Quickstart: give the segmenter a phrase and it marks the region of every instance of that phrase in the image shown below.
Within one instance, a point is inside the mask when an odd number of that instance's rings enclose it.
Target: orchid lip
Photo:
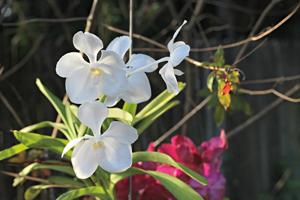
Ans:
[[[102,141],[98,141],[93,144],[93,148],[94,150],[98,150],[104,147],[104,142]]]
[[[90,69],[90,73],[94,76],[99,76],[104,72],[100,69],[98,68],[94,68],[94,67]]]

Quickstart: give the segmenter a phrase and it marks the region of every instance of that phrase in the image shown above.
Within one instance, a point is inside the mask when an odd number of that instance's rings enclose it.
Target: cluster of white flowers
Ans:
[[[105,50],[103,50],[103,42],[96,35],[86,32],[84,33],[80,31],[73,36],[73,43],[75,48],[81,52],[68,53],[61,57],[57,63],[56,68],[57,74],[61,77],[66,78],[66,91],[70,101],[77,104],[81,104],[78,111],[78,118],[81,122],[92,130],[94,136],[88,135],[73,140],[68,143],[64,150],[63,155],[72,148],[75,147],[73,151],[71,160],[76,176],[83,179],[91,176],[99,166],[105,170],[111,172],[120,172],[129,168],[132,164],[132,153],[131,144],[135,142],[138,137],[137,130],[129,125],[117,121],[113,121],[108,129],[101,135],[100,132],[102,123],[108,116],[108,107],[114,106],[121,98],[125,102],[137,104],[149,100],[151,96],[151,87],[146,73],[154,72],[158,67],[159,63],[166,62],[159,72],[167,86],[167,90],[172,93],[179,93],[177,80],[175,75],[182,75],[184,72],[173,68],[180,64],[189,53],[190,47],[182,41],[174,42],[174,41],[182,27],[186,22],[185,20],[182,25],[177,29],[167,46],[170,53],[169,57],[166,57],[156,60],[149,56],[144,54],[133,54],[125,64],[124,57],[131,45],[131,39],[127,36],[118,37],[111,41]],[[103,103],[97,100],[101,95],[105,99]],[[86,55],[89,62],[84,59],[82,53]],[[101,55],[98,60],[98,54],[101,49]]]

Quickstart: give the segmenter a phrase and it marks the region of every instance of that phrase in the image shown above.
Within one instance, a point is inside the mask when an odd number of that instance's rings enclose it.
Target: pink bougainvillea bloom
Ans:
[[[214,137],[207,141],[205,141],[197,148],[193,142],[188,137],[177,135],[172,138],[170,144],[162,144],[157,150],[159,152],[164,153],[172,157],[176,161],[183,164],[207,178],[208,185],[204,186],[186,175],[185,173],[178,169],[168,165],[151,162],[139,162],[134,166],[147,170],[154,170],[171,175],[180,179],[192,187],[196,191],[206,200],[224,200],[226,189],[226,180],[220,170],[222,161],[222,153],[227,149],[228,145],[224,130],[222,130],[219,137]],[[148,175],[135,175],[132,179],[132,189],[133,199],[146,200],[155,199],[172,200],[176,198],[162,186],[160,182]],[[122,200],[128,199],[128,187],[129,183],[128,179],[120,181],[117,185],[117,199]],[[151,152],[156,150],[153,144],[151,142],[147,150]]]

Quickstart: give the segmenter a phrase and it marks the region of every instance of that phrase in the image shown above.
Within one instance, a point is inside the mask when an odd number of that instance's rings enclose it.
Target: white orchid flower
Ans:
[[[177,66],[189,55],[190,47],[190,46],[185,43],[186,42],[180,41],[174,42],[175,39],[179,33],[179,32],[183,26],[183,25],[187,23],[186,19],[182,24],[175,32],[172,38],[169,42],[167,46],[170,53],[169,59],[167,63],[159,70],[159,72],[167,86],[167,90],[171,93],[175,93],[177,94],[179,92],[177,80],[175,75],[179,76],[183,74],[183,72],[177,69],[173,68]]]
[[[88,102],[80,106],[78,112],[78,117],[80,121],[91,129],[94,135],[86,135],[83,137],[72,140],[67,144],[63,151],[62,156],[72,148],[75,147],[73,151],[71,160],[75,174],[78,178],[83,179],[90,177],[96,170],[98,166],[109,172],[115,173],[124,171],[132,166],[132,151],[131,144],[135,142],[138,137],[137,130],[130,126],[117,121],[113,121],[105,132],[101,135],[100,131],[102,123],[108,115],[108,109],[103,103],[97,102]]]
[[[150,99],[151,95],[151,88],[150,83],[147,76],[145,72],[149,73],[155,71],[158,66],[155,60],[151,57],[147,55],[143,54],[133,54],[130,58],[126,65],[124,69],[127,73],[128,83],[128,87],[122,92],[117,96],[107,96],[106,101],[106,105],[110,106],[114,105],[121,99],[129,103],[139,103],[144,102]],[[113,51],[119,55],[124,59],[124,56],[130,47],[132,43],[130,37],[126,36],[120,36],[111,41],[106,50]],[[146,69],[142,69],[135,73],[129,75],[129,73],[139,69],[141,67],[145,66],[150,65]]]
[[[73,43],[76,49],[85,54],[88,58],[89,62],[85,61],[81,53],[75,52],[68,53],[61,57],[57,63],[56,68],[56,73],[60,76],[66,79],[66,91],[71,101],[78,104],[95,100],[102,94],[109,96],[117,96],[127,85],[126,73],[124,70],[125,64],[121,57],[115,52],[106,50],[102,50],[100,59],[96,59],[99,52],[103,47],[103,44],[100,38],[93,34],[86,32],[78,31],[73,37]]]

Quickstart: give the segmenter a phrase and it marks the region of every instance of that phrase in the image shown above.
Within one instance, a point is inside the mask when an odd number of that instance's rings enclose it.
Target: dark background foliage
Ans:
[[[30,124],[45,120],[55,120],[57,115],[35,86],[35,79],[40,78],[58,97],[64,97],[64,81],[55,74],[55,66],[58,59],[66,52],[74,51],[72,44],[72,35],[79,30],[84,30],[85,21],[90,9],[92,1],[22,0],[1,0],[0,5],[0,98],[0,146],[2,150],[16,143],[9,130],[17,129]],[[229,138],[229,149],[225,155],[223,167],[228,184],[227,194],[231,200],[264,199],[300,199],[300,156],[300,107],[297,103],[284,102],[269,111],[265,115],[233,136]],[[185,28],[181,36],[192,48],[200,48],[235,42],[247,38],[261,14],[267,6],[273,5],[257,28],[256,34],[275,24],[287,15],[296,6],[297,0],[198,0],[168,0],[164,1],[141,0],[134,1],[133,22],[133,32],[149,37],[165,45],[176,28],[183,20],[194,18],[195,22]],[[244,73],[247,80],[296,75],[300,73],[299,56],[300,14],[296,13],[292,18],[277,30],[267,37],[265,41],[261,40],[250,44],[243,55],[260,45],[251,55],[236,64]],[[179,97],[181,105],[165,114],[144,133],[135,149],[146,149],[148,142],[156,139],[175,124],[203,99],[200,90],[206,87],[206,78],[209,71],[195,67],[187,62],[180,67],[186,74],[181,80],[187,82],[187,87]],[[214,117],[214,110],[209,106],[199,112],[180,129],[175,133],[189,135],[196,144],[219,133],[221,127],[229,132],[270,105],[277,97],[272,95],[256,96],[247,96],[242,96],[251,104],[252,116],[248,116],[241,112],[228,112],[222,125],[217,127]],[[108,30],[103,24],[108,24],[128,31],[128,2],[120,0],[99,0],[91,32],[99,35],[106,45],[111,39],[119,34]],[[0,199],[22,199],[22,192],[27,185],[12,189],[12,178],[0,174]],[[165,86],[158,74],[152,74],[151,78],[153,94],[158,94]],[[192,52],[189,56],[199,60],[208,61],[212,59],[212,51]],[[225,49],[226,63],[233,63],[241,47]],[[291,82],[277,83],[276,88],[281,91],[286,91],[298,83],[299,79]],[[245,85],[246,88],[261,90],[274,87],[274,83],[265,84]],[[8,165],[2,161],[0,170],[19,171],[21,165]],[[133,44],[134,48],[154,46],[134,38]],[[148,53],[157,59],[166,53]],[[199,13],[193,17],[197,3],[201,5]],[[63,17],[73,20],[60,22]],[[42,198],[52,197],[51,192]],[[51,130],[44,131],[50,134]]]

